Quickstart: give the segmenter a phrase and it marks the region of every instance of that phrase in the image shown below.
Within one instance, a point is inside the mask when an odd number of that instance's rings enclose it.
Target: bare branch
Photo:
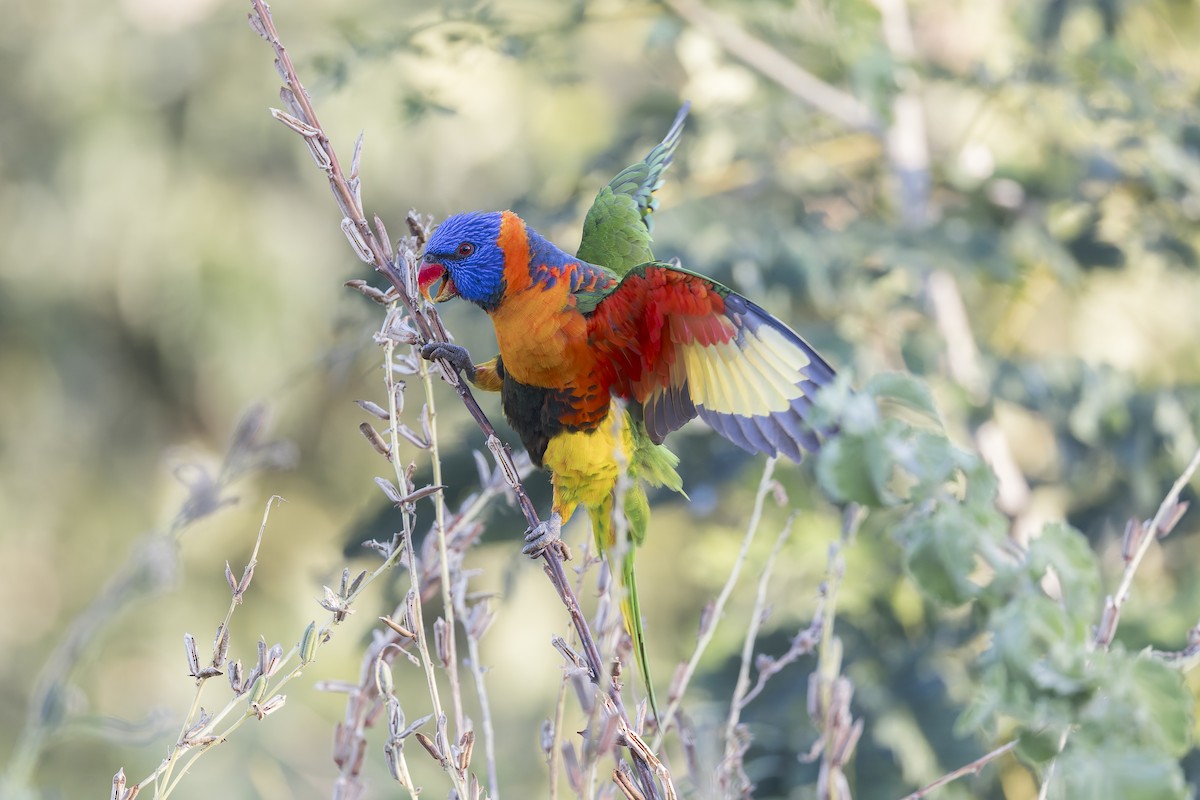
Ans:
[[[918,800],[927,796],[935,790],[965,776],[978,774],[985,765],[1014,749],[1018,742],[1014,740],[993,750],[982,757],[944,775],[903,798],[903,800]]]
[[[672,683],[668,707],[659,723],[659,729],[653,744],[655,751],[659,748],[684,696],[701,658],[714,637],[717,625],[736,583],[758,529],[761,520],[766,496],[771,491],[773,475],[776,459],[772,458],[766,461],[756,494],[753,508],[743,541],[728,577],[711,609],[705,611],[701,624],[701,628],[696,647],[683,670]]]
[[[871,110],[854,96],[832,86],[803,68],[767,43],[749,34],[732,20],[718,15],[697,0],[665,0],[665,4],[682,18],[714,39],[730,53],[778,84],[798,98],[855,130],[865,130],[878,133],[883,127]]]

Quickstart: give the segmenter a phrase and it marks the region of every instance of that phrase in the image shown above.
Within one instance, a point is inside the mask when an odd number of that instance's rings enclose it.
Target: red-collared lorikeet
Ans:
[[[449,217],[436,230],[425,248],[418,280],[423,295],[437,303],[459,296],[483,308],[492,318],[500,355],[475,366],[463,348],[436,341],[422,349],[426,358],[446,358],[479,388],[500,392],[503,411],[535,463],[550,470],[554,496],[551,523],[530,533],[527,551],[537,556],[580,503],[588,510],[598,548],[620,559],[623,616],[653,713],[657,715],[634,574],[634,549],[645,539],[650,511],[643,483],[683,492],[675,455],[660,444],[667,435],[697,415],[726,438],[748,451],[785,455],[796,461],[819,446],[818,434],[809,423],[814,390],[833,380],[834,370],[790,328],[732,290],[696,273],[654,259],[651,249],[653,196],[677,146],[688,106],[683,107],[665,139],[642,161],[625,169],[600,191],[586,217],[579,252],[573,257],[542,237],[511,211],[466,213]],[[613,506],[622,469],[629,478],[622,502],[632,546],[612,554],[616,541]]]

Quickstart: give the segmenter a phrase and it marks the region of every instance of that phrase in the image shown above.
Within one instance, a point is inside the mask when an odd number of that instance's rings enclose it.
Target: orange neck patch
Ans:
[[[505,210],[501,216],[501,226],[497,243],[504,255],[504,274],[507,291],[511,294],[529,288],[532,282],[529,267],[530,251],[524,221],[513,212]]]

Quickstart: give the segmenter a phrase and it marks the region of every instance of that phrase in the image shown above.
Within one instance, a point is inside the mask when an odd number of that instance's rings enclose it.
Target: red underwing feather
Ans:
[[[741,296],[700,276],[660,264],[650,264],[631,272],[597,307],[588,320],[589,345],[595,356],[594,374],[614,395],[643,404],[648,434],[657,442],[697,414],[723,435],[751,452],[781,453],[799,461],[802,449],[814,450],[820,442],[808,422],[813,392],[833,379],[833,370],[812,348],[784,324]]]

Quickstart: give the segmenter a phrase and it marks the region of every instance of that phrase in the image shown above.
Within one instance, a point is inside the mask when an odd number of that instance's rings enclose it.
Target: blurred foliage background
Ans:
[[[1191,1],[913,0],[898,40],[870,1],[712,0],[715,13],[864,104],[876,126],[849,127],[738,58],[699,26],[691,2],[352,2],[279,5],[276,22],[342,158],[365,129],[364,201],[399,233],[408,207],[435,214],[510,207],[570,250],[595,190],[660,138],[683,98],[694,107],[656,219],[656,249],[759,300],[860,381],[884,370],[907,370],[930,382],[951,437],[969,451],[998,437],[1018,476],[1000,496],[1018,538],[1062,518],[1088,536],[1109,592],[1121,575],[1120,533],[1128,516],[1149,517],[1199,441],[1200,7]],[[0,39],[0,563],[0,764],[8,762],[30,714],[62,720],[28,775],[39,797],[101,796],[118,765],[136,779],[157,765],[192,695],[180,638],[214,630],[227,602],[223,565],[246,560],[267,497],[279,493],[254,586],[234,625],[234,652],[250,653],[259,634],[289,646],[318,611],[315,601],[347,563],[369,563],[358,544],[395,526],[372,478],[381,466],[358,434],[357,398],[380,399],[379,309],[340,285],[366,272],[345,244],[324,180],[294,137],[265,112],[278,102],[269,49],[246,28],[244,6],[215,0],[122,0],[112,3],[6,1]],[[866,730],[854,769],[856,798],[894,798],[992,748],[994,733],[954,727],[977,688],[969,614],[936,609],[912,584],[887,533],[868,527],[849,551],[838,621]],[[696,425],[673,437],[692,504],[662,497],[639,569],[655,671],[663,679],[691,651],[700,610],[720,587],[739,542],[762,463]],[[517,554],[518,516],[500,510],[472,559],[498,597],[498,623],[483,644],[502,738],[500,776],[509,796],[543,796],[546,776],[536,737],[552,708],[560,661],[547,642],[566,620],[542,572]],[[174,476],[183,463],[215,464],[242,410],[260,400],[273,411],[272,434],[296,443],[296,467],[238,483],[239,504],[189,529],[157,592],[94,632],[54,709],[26,708],[38,674],[69,626],[151,531],[166,528],[186,493]],[[363,636],[403,590],[400,584],[374,595],[296,685],[281,716],[239,731],[237,745],[216,748],[184,783],[177,797],[327,797],[333,775],[329,742],[344,699],[312,690],[314,680],[356,679]],[[1190,515],[1143,564],[1117,638],[1129,648],[1181,649],[1200,612],[1198,522]],[[810,617],[839,512],[815,487],[810,467],[779,467],[800,519],[774,580],[763,650],[778,653]],[[760,797],[812,797],[815,767],[797,761],[817,736],[803,709],[809,660],[778,676],[745,716],[756,739],[746,761]],[[754,591],[749,580],[737,592],[687,707],[707,745],[722,720]],[[479,433],[443,391],[442,431],[453,500],[472,490]],[[1031,774],[1011,755],[941,797],[1031,798]],[[903,144],[886,145],[914,99],[930,163],[905,171]],[[479,358],[493,350],[487,320],[473,308],[451,307],[446,321]],[[950,277],[964,301],[967,327],[941,325],[935,276]],[[394,792],[374,750],[369,767],[378,794]],[[1182,761],[1193,786],[1200,780],[1200,756]],[[420,700],[421,676],[398,671]],[[787,511],[772,510],[765,525],[777,531]],[[773,535],[750,558],[757,573]],[[439,795],[432,767],[421,781]]]

